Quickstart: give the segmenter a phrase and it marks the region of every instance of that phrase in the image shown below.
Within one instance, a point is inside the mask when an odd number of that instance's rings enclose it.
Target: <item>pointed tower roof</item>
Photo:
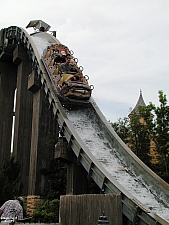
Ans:
[[[146,106],[146,105],[143,98],[141,89],[140,91],[140,95],[135,107],[134,108],[131,113],[135,113],[133,112],[137,113],[138,111],[138,107],[141,106]]]

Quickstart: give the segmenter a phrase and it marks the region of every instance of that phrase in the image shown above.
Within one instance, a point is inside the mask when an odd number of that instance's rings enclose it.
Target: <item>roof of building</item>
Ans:
[[[141,89],[140,91],[140,95],[135,107],[134,108],[131,113],[137,113],[138,111],[138,107],[141,106],[146,106],[146,105],[143,98]]]

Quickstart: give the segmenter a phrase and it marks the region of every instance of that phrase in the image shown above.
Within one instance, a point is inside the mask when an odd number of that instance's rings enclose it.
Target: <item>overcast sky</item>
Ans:
[[[141,90],[146,104],[152,102],[157,106],[159,102],[158,97],[158,91],[161,90],[167,95],[169,101],[169,0],[60,0],[62,1],[54,0],[47,1],[41,0],[31,0],[27,1],[19,0],[4,0],[0,8],[0,29],[15,25],[24,28],[32,20],[40,19],[51,25],[51,30],[57,30],[57,39],[74,51],[75,55],[79,60],[78,64],[84,67],[84,73],[90,76],[89,83],[94,85],[93,96],[99,107],[107,119],[114,123],[119,118],[123,118],[129,115],[129,108],[133,108],[136,104]],[[26,30],[30,33],[34,30],[30,28]]]

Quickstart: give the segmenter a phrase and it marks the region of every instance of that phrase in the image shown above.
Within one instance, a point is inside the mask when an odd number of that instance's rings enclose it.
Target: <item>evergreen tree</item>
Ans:
[[[130,148],[146,165],[152,168],[150,152],[150,137],[149,133],[148,128],[145,123],[144,124],[142,120],[141,122],[141,115],[138,113],[140,112],[134,112],[130,114],[130,119],[125,117],[124,118],[124,119],[119,118],[117,122],[113,123],[111,123],[112,126],[118,135]]]
[[[150,137],[149,133],[148,128],[142,119],[140,114],[138,113],[134,113],[130,115],[130,124],[131,130],[129,138],[129,145],[132,151],[148,166],[151,167],[150,147]]]
[[[151,138],[154,142],[156,146],[156,150],[158,153],[158,162],[160,170],[158,173],[162,178],[168,182],[169,182],[169,107],[167,104],[167,99],[165,94],[161,91],[159,91],[159,101],[160,105],[159,106],[155,106],[155,105],[151,103],[147,106],[140,108],[141,115],[143,116],[150,133]]]
[[[130,129],[130,122],[129,118],[125,117],[122,119],[123,118],[119,118],[117,122],[111,123],[111,124],[115,131],[118,135],[124,142],[125,143],[126,143],[127,145],[130,134],[131,130]]]

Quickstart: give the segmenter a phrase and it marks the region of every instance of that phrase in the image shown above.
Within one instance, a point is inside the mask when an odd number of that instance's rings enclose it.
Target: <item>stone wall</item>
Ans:
[[[33,196],[27,196],[26,201],[26,214],[30,216],[32,216],[37,207],[43,203],[44,201],[40,196],[36,196],[32,195]]]

